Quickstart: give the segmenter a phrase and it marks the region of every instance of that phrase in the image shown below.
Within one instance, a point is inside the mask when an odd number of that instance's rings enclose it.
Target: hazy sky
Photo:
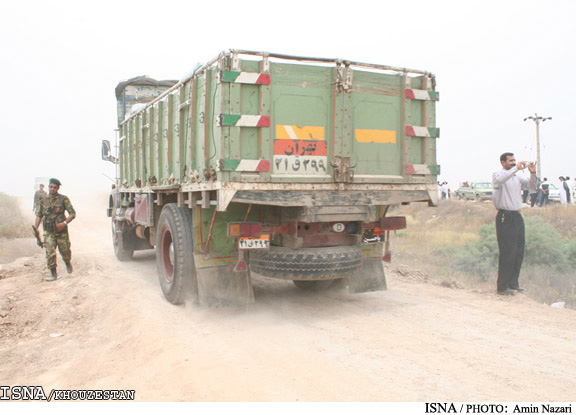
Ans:
[[[442,168],[441,180],[448,180],[455,189],[458,181],[488,179],[499,166],[498,157],[503,151],[514,151],[519,159],[534,159],[536,152],[535,124],[522,119],[535,113],[554,118],[541,125],[543,174],[555,182],[560,174],[576,177],[576,42],[576,1],[385,1],[319,2],[298,0],[285,2],[243,1],[130,1],[100,2],[20,0],[0,2],[0,72],[3,92],[0,104],[0,192],[19,195],[32,193],[35,177],[57,177],[64,183],[61,192],[72,196],[75,192],[108,191],[111,183],[103,174],[114,176],[112,165],[100,160],[100,140],[113,139],[116,126],[115,86],[121,80],[144,74],[157,79],[179,79],[199,62],[206,62],[225,49],[236,48],[307,56],[335,58],[427,70],[435,74],[440,95],[437,122],[442,134],[438,141],[438,161]]]

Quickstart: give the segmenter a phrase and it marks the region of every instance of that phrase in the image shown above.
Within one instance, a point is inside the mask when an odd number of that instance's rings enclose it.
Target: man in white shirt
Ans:
[[[574,199],[574,187],[575,187],[573,182],[568,175],[567,177],[566,175],[565,180],[566,181],[569,191],[568,189],[569,195],[568,200],[568,204],[572,203],[576,203],[576,202]]]
[[[520,211],[522,207],[522,190],[533,190],[537,188],[536,164],[523,161],[517,163],[513,153],[504,153],[499,157],[503,169],[494,173],[492,178],[493,186],[493,203],[498,211],[496,218],[496,227],[499,250],[499,259],[497,289],[498,294],[509,295],[523,291],[518,282],[524,254],[525,240],[525,231],[524,222]],[[519,170],[524,170],[527,166],[530,173],[530,179],[516,175]]]
[[[447,200],[450,199],[450,188],[447,182],[443,182],[442,187],[443,199]]]

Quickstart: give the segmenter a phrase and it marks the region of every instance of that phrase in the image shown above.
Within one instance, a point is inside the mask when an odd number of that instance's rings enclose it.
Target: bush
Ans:
[[[567,243],[555,228],[548,222],[539,217],[534,216],[525,219],[526,239],[524,262],[524,266],[546,266],[559,271],[568,271],[569,268],[573,269],[576,265],[576,240]],[[498,253],[499,255],[495,224],[481,226],[478,231],[480,239],[474,244],[468,245],[455,254],[454,264],[457,269],[473,274],[483,279],[487,279],[488,275],[496,273],[498,265]]]
[[[479,239],[475,244],[467,245],[455,254],[454,264],[457,269],[475,275],[483,280],[487,280],[497,267],[498,261],[498,246],[495,229],[495,225],[482,225],[478,230]]]
[[[526,229],[526,243],[524,259],[526,265],[545,265],[560,270],[566,269],[568,265],[567,251],[566,249],[567,243],[556,229],[548,222],[539,217],[534,216],[525,219]]]
[[[576,269],[576,239],[573,240],[566,244],[566,256],[568,263],[568,267],[572,269],[572,270]]]

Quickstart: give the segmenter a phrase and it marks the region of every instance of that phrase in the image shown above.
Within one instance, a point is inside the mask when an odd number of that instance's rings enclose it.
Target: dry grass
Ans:
[[[454,286],[485,290],[493,290],[496,284],[497,268],[489,277],[468,274],[454,268],[453,255],[479,239],[478,231],[481,225],[494,223],[496,211],[491,202],[473,202],[450,200],[440,202],[437,208],[430,208],[425,204],[414,204],[396,207],[389,212],[391,216],[407,216],[408,229],[396,233],[391,239],[393,255],[393,263],[406,265],[426,272],[429,277],[446,286]],[[576,277],[566,272],[555,271],[549,266],[544,265],[538,269],[524,266],[521,274],[527,289],[527,294],[541,302],[550,303],[560,301],[567,301],[567,305],[576,306],[576,296],[573,291],[576,286]],[[525,217],[538,216],[551,224],[567,241],[576,239],[576,205],[565,207],[558,205],[550,205],[543,208],[524,208],[522,212]]]
[[[558,204],[552,204],[542,208],[533,208],[523,209],[523,215],[527,217],[532,216],[538,216],[549,222],[559,231],[562,236],[568,240],[576,239],[576,204],[565,206]]]
[[[462,247],[478,240],[477,230],[481,225],[492,222],[495,216],[494,209],[487,203],[456,201],[440,201],[438,207],[430,209],[426,203],[417,203],[406,206],[395,207],[388,215],[407,216],[407,230],[398,231],[392,240],[394,245],[394,252],[409,260],[423,265],[434,264],[442,265],[446,262],[440,255],[436,255],[437,251],[451,251]]]

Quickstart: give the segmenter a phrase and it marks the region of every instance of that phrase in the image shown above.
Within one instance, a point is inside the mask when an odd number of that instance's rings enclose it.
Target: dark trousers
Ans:
[[[525,227],[522,215],[518,212],[499,210],[496,217],[496,227],[499,250],[499,259],[497,289],[500,291],[519,288],[518,281],[523,260],[525,244]]]
[[[535,203],[537,202],[538,194],[539,193],[531,193],[530,196],[530,203],[531,207],[534,207]]]

